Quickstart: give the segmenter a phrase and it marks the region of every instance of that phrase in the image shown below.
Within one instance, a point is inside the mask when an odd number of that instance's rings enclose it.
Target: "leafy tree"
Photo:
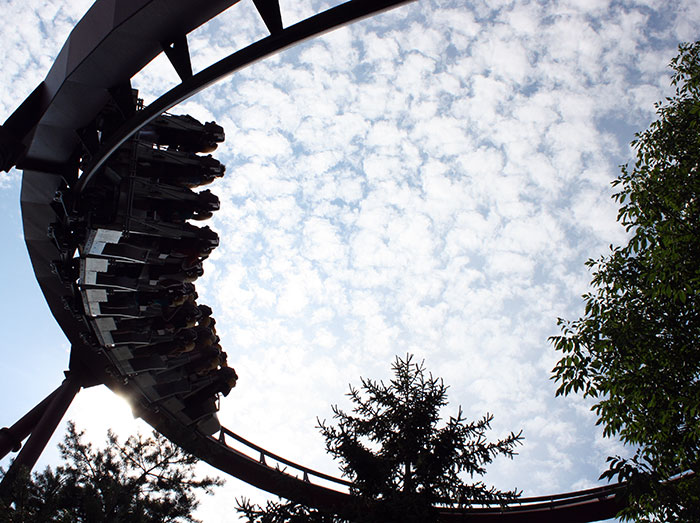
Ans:
[[[9,506],[0,500],[0,522],[29,522],[33,523],[56,522],[138,522],[142,523],[197,522],[191,515],[198,503],[194,493],[200,490],[210,494],[213,487],[223,484],[221,480],[208,477],[200,480],[195,478],[194,469],[196,459],[156,432],[149,438],[138,435],[129,437],[122,445],[112,432],[108,431],[107,446],[103,449],[94,449],[92,444],[83,441],[84,431],[78,432],[73,423],[69,422],[66,437],[59,447],[64,464],[53,469],[49,466],[41,473],[20,476],[13,486],[12,498],[16,501]]]
[[[564,354],[553,370],[553,378],[559,382],[558,396],[578,392],[597,401],[592,408],[607,437],[616,436],[637,450],[632,458],[609,457],[609,469],[600,477],[630,481],[630,505],[622,515],[631,520],[700,521],[700,484],[697,474],[700,463],[700,69],[700,42],[680,45],[678,56],[672,60],[674,95],[656,106],[658,119],[632,143],[636,150],[636,163],[631,169],[626,165],[612,185],[620,189],[613,197],[620,205],[618,220],[631,235],[626,246],[611,247],[610,254],[586,263],[593,271],[592,292],[585,294],[585,316],[575,321],[558,320],[564,334],[552,338],[553,345]]]
[[[415,363],[409,354],[405,359],[397,357],[392,367],[395,375],[388,384],[362,378],[360,389],[350,387],[349,397],[354,405],[352,413],[346,413],[336,405],[332,407],[337,426],[320,421],[318,427],[326,442],[326,449],[340,464],[343,476],[353,482],[351,490],[353,521],[412,522],[434,521],[437,517],[436,503],[453,502],[464,508],[474,501],[507,501],[520,496],[516,490],[502,492],[479,481],[466,483],[465,475],[471,477],[483,475],[488,464],[498,455],[515,456],[514,448],[521,443],[521,433],[512,433],[505,438],[494,442],[487,441],[486,434],[493,418],[489,413],[476,422],[467,422],[460,407],[457,414],[440,427],[440,411],[447,403],[447,389],[442,380],[426,372],[423,362]],[[238,503],[238,511],[252,523],[273,523],[307,521],[322,523],[349,521],[344,517],[330,515],[293,503],[269,502],[264,509],[245,500]]]

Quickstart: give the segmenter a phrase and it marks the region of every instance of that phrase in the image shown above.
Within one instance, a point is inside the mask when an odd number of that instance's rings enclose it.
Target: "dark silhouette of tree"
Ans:
[[[447,403],[447,387],[442,380],[426,372],[423,362],[415,363],[409,354],[405,359],[397,357],[392,367],[395,375],[388,384],[362,378],[360,389],[350,387],[349,396],[354,406],[351,413],[346,413],[336,405],[332,407],[336,426],[320,420],[318,427],[326,441],[326,449],[340,464],[343,476],[352,481],[352,515],[334,516],[294,503],[269,502],[264,509],[246,500],[239,501],[238,510],[251,523],[272,523],[310,521],[321,523],[349,521],[386,522],[429,522],[437,519],[435,504],[453,501],[463,508],[475,501],[507,501],[520,496],[516,490],[501,491],[480,481],[466,482],[466,477],[482,476],[487,465],[500,454],[511,458],[515,455],[514,448],[521,443],[521,433],[512,433],[502,440],[490,442],[485,438],[493,417],[488,414],[478,421],[469,422],[463,417],[462,408],[441,427],[440,411]]]
[[[598,401],[593,407],[606,436],[617,437],[637,450],[631,458],[611,457],[604,478],[630,481],[630,506],[621,515],[639,521],[700,521],[700,482],[697,475],[700,457],[700,42],[680,45],[678,56],[672,60],[674,95],[656,106],[658,119],[632,143],[636,150],[636,163],[632,169],[625,165],[613,185],[620,188],[614,199],[621,205],[617,220],[632,234],[626,246],[612,248],[610,254],[586,263],[593,270],[592,291],[585,295],[585,316],[575,321],[558,320],[564,334],[552,338],[554,347],[564,355],[553,370],[553,378],[560,382],[557,395],[579,392]]]
[[[99,522],[110,523],[137,522],[141,523],[196,522],[191,514],[198,504],[195,494],[198,490],[210,494],[213,487],[223,484],[221,480],[208,477],[197,479],[194,473],[196,459],[156,432],[146,439],[142,435],[131,436],[122,445],[112,432],[108,431],[107,446],[103,449],[94,449],[91,443],[83,442],[84,431],[78,432],[73,422],[69,422],[66,435],[59,447],[64,464],[53,469],[49,467],[39,473],[21,475],[12,487],[12,506],[0,500],[0,522],[29,522],[33,523],[56,522]],[[0,477],[5,474],[0,468]]]

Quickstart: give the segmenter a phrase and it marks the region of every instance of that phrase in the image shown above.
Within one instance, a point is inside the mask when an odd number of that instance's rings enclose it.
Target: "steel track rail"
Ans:
[[[239,70],[296,44],[356,21],[416,0],[351,0],[345,3],[318,14],[271,35],[227,56],[186,80],[163,95],[136,114],[109,138],[79,179],[77,191],[81,191],[112,153],[142,127],[146,125],[161,114],[204,89]]]
[[[45,79],[1,128],[2,152],[12,151],[0,167],[8,169],[13,163],[24,169],[21,200],[25,238],[37,279],[56,319],[72,343],[70,369],[92,373],[95,383],[104,383],[113,390],[134,396],[139,387],[126,385],[120,378],[103,373],[105,357],[83,340],[87,323],[64,308],[64,299],[69,291],[49,270],[50,263],[64,255],[46,236],[47,226],[56,218],[50,206],[56,189],[67,181],[74,190],[82,190],[113,152],[143,126],[163,112],[233,72],[302,41],[351,22],[403,4],[412,0],[352,0],[287,28],[282,28],[276,0],[255,2],[272,34],[193,75],[186,55],[186,34],[239,0],[209,0],[204,11],[200,2],[181,0],[98,0],[74,29]],[[146,408],[140,413],[145,420],[171,440],[221,470],[262,489],[319,508],[343,512],[350,501],[349,490],[351,483],[303,466],[268,451],[222,427],[218,439],[204,435],[180,423],[170,413]],[[593,521],[613,516],[621,506],[620,484],[591,490],[518,500],[505,506],[480,506],[463,509],[446,505],[439,508],[444,521]],[[183,81],[143,110],[127,117],[126,122],[92,152],[89,164],[78,178],[76,154],[85,144],[80,131],[91,124],[107,102],[121,102],[130,87],[130,78],[159,53],[165,51]],[[233,440],[242,450],[229,445]]]
[[[622,506],[621,496],[625,485],[618,483],[610,485],[572,492],[543,496],[520,498],[505,505],[497,502],[478,502],[467,508],[462,508],[447,500],[440,508],[441,519],[445,521],[456,521],[467,518],[471,521],[502,521],[515,522],[550,521],[555,522],[566,521],[575,522],[593,521],[610,517],[617,513]],[[257,453],[257,462],[278,474],[282,473],[292,477],[296,481],[300,480],[309,485],[321,486],[320,482],[330,483],[331,487],[325,487],[329,492],[325,493],[328,498],[332,499],[341,493],[348,502],[348,490],[352,483],[303,466],[268,451],[246,440],[222,426],[217,442],[232,451],[241,454],[254,461]],[[242,445],[248,452],[243,452],[230,446],[227,438],[231,438]]]

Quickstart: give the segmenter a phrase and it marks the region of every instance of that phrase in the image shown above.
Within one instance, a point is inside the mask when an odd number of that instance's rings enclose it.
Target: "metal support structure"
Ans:
[[[55,195],[67,185],[78,196],[111,155],[137,131],[167,110],[228,75],[291,46],[341,26],[415,0],[351,0],[284,28],[278,0],[253,0],[270,34],[193,74],[186,35],[240,0],[98,0],[74,29],[46,78],[0,128],[0,169],[8,170],[14,165],[24,170],[21,196],[24,233],[33,269],[52,313],[72,343],[70,368],[72,372],[60,387],[10,428],[0,430],[0,451],[18,450],[24,437],[31,435],[0,485],[0,496],[7,497],[12,482],[22,468],[32,468],[80,387],[102,382],[112,389],[133,396],[142,418],[173,442],[222,471],[269,492],[333,512],[343,513],[349,506],[348,482],[308,469],[258,447],[222,427],[217,439],[184,424],[165,408],[142,404],[145,397],[136,379],[127,381],[105,369],[109,363],[84,320],[63,306],[73,298],[73,290],[50,271],[66,254],[46,233],[57,219],[53,206]],[[518,500],[505,506],[484,506],[461,509],[447,502],[440,511],[440,521],[500,521],[516,523],[571,521],[586,522],[612,517],[624,503],[623,485],[611,485],[600,489]],[[145,108],[136,107],[130,79],[163,50],[182,81]],[[226,444],[227,438],[248,450],[243,452]],[[99,147],[95,147],[95,129],[99,129]],[[78,178],[79,164],[83,174]]]
[[[216,62],[169,90],[128,120],[105,141],[100,150],[86,167],[75,189],[80,192],[109,157],[139,129],[152,121],[161,114],[220,80],[254,63],[303,41],[331,31],[345,25],[409,3],[416,0],[350,0],[276,32],[241,49]]]
[[[0,459],[4,458],[10,451],[17,452],[20,450],[22,441],[32,432],[46,409],[62,387],[60,386],[10,427],[5,427],[0,430]]]
[[[181,80],[184,81],[192,77],[193,73],[189,51],[188,43],[186,35],[181,35],[171,43],[165,43],[161,44],[164,52],[172,64]]]
[[[31,471],[66,412],[72,401],[82,386],[80,380],[77,376],[69,374],[63,382],[56,390],[12,427],[13,428],[20,424],[23,431],[28,430],[32,433],[0,483],[0,497],[7,497],[11,491],[11,486],[22,470]]]
[[[279,0],[254,0],[254,3],[263,20],[271,34],[277,34],[283,30],[283,26],[279,4]]]

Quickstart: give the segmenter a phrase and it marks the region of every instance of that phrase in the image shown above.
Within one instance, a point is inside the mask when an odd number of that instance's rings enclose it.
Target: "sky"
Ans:
[[[558,334],[557,318],[579,318],[590,277],[583,262],[626,240],[609,187],[622,165],[634,159],[629,142],[654,119],[654,103],[671,93],[668,65],[680,42],[697,40],[700,10],[696,0],[419,1],[304,43],[241,71],[172,110],[223,125],[227,141],[213,154],[228,167],[226,176],[211,186],[223,204],[208,225],[219,232],[222,243],[205,264],[205,276],[196,282],[201,301],[212,306],[222,344],[241,379],[222,405],[219,417],[225,426],[275,453],[327,473],[339,474],[316,427],[317,419],[332,419],[331,404],[349,408],[346,392],[361,377],[387,380],[394,356],[412,354],[451,387],[445,417],[456,414],[459,404],[468,418],[494,413],[492,439],[523,429],[524,443],[515,459],[494,462],[483,480],[502,489],[520,488],[527,497],[595,487],[608,455],[630,453],[615,441],[604,438],[587,401],[575,396],[557,399],[550,372],[558,358],[547,337]],[[2,379],[0,383],[0,425],[9,426],[60,383],[70,346],[51,316],[32,274],[22,237],[19,197],[21,173],[0,174],[1,283],[6,299],[0,303]],[[4,121],[44,77],[73,26],[90,6],[90,1],[0,0],[7,23],[0,28],[0,121]],[[267,34],[251,1],[244,0],[188,36],[195,72]],[[67,414],[94,441],[103,442],[108,426],[124,436],[149,427],[133,417],[126,403],[102,386],[81,391]],[[208,523],[232,521],[235,496],[263,502],[267,495],[233,478],[203,501],[197,515]],[[147,104],[179,81],[170,64],[161,55],[131,80]],[[340,2],[281,0],[283,22],[289,25]],[[56,463],[60,427],[38,466]]]

